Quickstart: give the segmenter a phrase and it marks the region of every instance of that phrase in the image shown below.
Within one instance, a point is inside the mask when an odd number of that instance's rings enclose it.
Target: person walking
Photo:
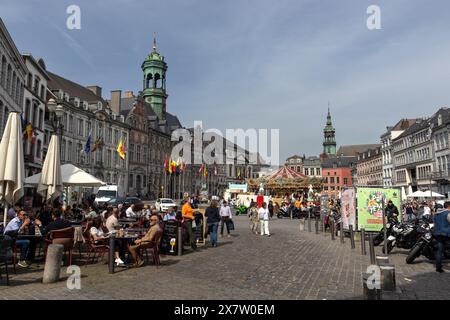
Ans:
[[[270,218],[271,219],[272,219],[274,214],[274,208],[273,203],[270,199],[269,202],[268,207]]]
[[[186,227],[189,237],[190,244],[193,250],[197,249],[196,241],[192,225],[194,219],[194,215],[193,210],[191,206],[191,200],[189,196],[185,199],[183,206],[182,207],[182,216],[185,223]]]
[[[413,221],[414,217],[414,213],[412,205],[409,203],[407,203],[406,210],[407,221],[409,222]]]
[[[232,217],[232,215],[231,210],[226,201],[224,201],[223,204],[220,209],[221,225],[221,237],[223,237],[224,225],[225,223],[226,225],[227,233],[227,237],[230,237],[230,225]]]
[[[445,209],[441,209],[435,214],[433,218],[434,224],[434,235],[436,239],[438,244],[438,248],[435,254],[436,272],[441,273],[445,271],[442,268],[442,257],[445,246],[447,242],[450,238],[450,201],[446,201],[444,205]]]
[[[262,237],[264,235],[271,236],[270,232],[269,231],[269,211],[267,208],[267,204],[264,202],[263,201],[261,208],[258,209],[258,213],[260,222],[261,233]]]
[[[249,210],[248,216],[250,220],[250,228],[253,233],[258,234],[258,230],[259,216],[256,202],[252,202],[252,204]]]
[[[207,222],[208,232],[210,234],[210,238],[212,247],[217,247],[218,242],[217,240],[217,236],[218,226],[221,219],[218,207],[218,204],[216,200],[212,200],[210,206],[206,209],[205,214],[207,218]]]

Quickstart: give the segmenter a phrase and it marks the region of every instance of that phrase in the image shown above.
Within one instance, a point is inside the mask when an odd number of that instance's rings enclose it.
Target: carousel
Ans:
[[[269,194],[275,197],[281,197],[287,194],[308,192],[309,194],[312,190],[315,193],[321,192],[322,186],[321,178],[310,178],[303,174],[295,171],[286,166],[284,166],[269,174],[257,179],[247,179],[248,188],[256,192],[260,191],[262,187]]]

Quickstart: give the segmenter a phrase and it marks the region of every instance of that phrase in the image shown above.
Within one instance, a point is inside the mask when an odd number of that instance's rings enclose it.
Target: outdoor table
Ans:
[[[36,244],[41,242],[44,240],[44,236],[42,235],[36,235],[18,234],[17,239],[20,240],[29,240],[30,242],[29,250],[33,250],[29,254],[30,261],[35,259],[35,254]]]
[[[109,260],[108,258],[109,264],[109,273],[114,273],[114,269],[115,267],[114,263],[115,243],[115,239],[124,241],[125,240],[131,240],[139,238],[139,233],[133,233],[131,234],[124,234],[126,235],[119,237],[115,235],[117,234],[112,234],[109,238]]]

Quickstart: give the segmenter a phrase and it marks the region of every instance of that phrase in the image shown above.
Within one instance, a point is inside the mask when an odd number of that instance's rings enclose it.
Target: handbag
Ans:
[[[234,223],[232,219],[228,219],[227,224],[228,230],[230,231],[235,230],[235,228]]]

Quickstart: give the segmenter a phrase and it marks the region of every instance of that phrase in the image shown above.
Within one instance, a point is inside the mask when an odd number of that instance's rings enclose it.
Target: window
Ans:
[[[110,167],[111,164],[111,160],[112,156],[111,150],[107,150],[106,166],[109,167]]]
[[[86,133],[85,136],[88,137],[91,132],[91,126],[92,126],[90,121],[87,121],[86,129]]]
[[[73,133],[74,131],[73,125],[74,123],[74,119],[73,115],[70,115],[69,118],[69,132]]]
[[[6,86],[5,88],[8,93],[9,93],[11,89],[12,73],[12,69],[10,64],[8,64],[7,71]]]
[[[40,130],[43,130],[44,125],[43,122],[43,110],[41,109],[39,109],[39,126],[38,126]]]
[[[44,101],[45,101],[45,89],[44,85],[41,85],[40,94],[41,99]]]
[[[304,171],[305,169],[305,173],[304,174],[308,176],[309,174],[309,168],[305,168]]]
[[[41,159],[41,140],[37,140],[36,154],[36,158]]]
[[[70,161],[72,161],[72,152],[73,154],[72,146],[73,144],[71,140],[70,142],[69,140],[68,145],[67,160]]]
[[[336,183],[338,183],[339,185],[340,181],[340,177],[336,177]]]
[[[320,168],[316,168],[316,175],[319,176],[321,175]]]
[[[130,161],[134,161],[134,152],[135,152],[134,150],[135,146],[134,144],[130,144],[130,151],[129,149],[130,155]]]
[[[33,90],[36,95],[38,95],[39,85],[39,79],[36,75],[35,77]]]
[[[31,90],[32,86],[32,74],[30,73],[28,74],[27,85],[30,90]]]
[[[324,177],[326,178],[324,180],[327,185],[328,182],[328,177]]]
[[[62,139],[61,148],[61,161],[65,161],[66,148],[66,144],[65,139]]]
[[[78,119],[78,135],[82,137],[83,137],[84,127],[84,123],[83,119]]]
[[[28,99],[26,99],[25,106],[25,111],[24,118],[25,122],[27,122],[28,124],[30,117],[31,101]]]
[[[107,142],[110,143],[112,142],[112,129],[113,128],[109,127],[107,133]]]
[[[348,185],[348,178],[344,178],[344,185]]]
[[[116,144],[118,144],[119,140],[119,132],[118,130],[114,130],[114,139],[113,143]]]
[[[1,67],[1,74],[0,83],[5,89],[6,72],[7,74],[6,70],[7,66],[6,65],[6,60],[5,56],[2,56]]]
[[[131,173],[129,176],[129,187],[132,188],[133,188],[133,176]]]
[[[334,183],[335,181],[334,177],[331,177],[330,179],[330,183]]]
[[[81,163],[82,162],[83,146],[81,143],[78,143],[77,148],[77,163]]]

